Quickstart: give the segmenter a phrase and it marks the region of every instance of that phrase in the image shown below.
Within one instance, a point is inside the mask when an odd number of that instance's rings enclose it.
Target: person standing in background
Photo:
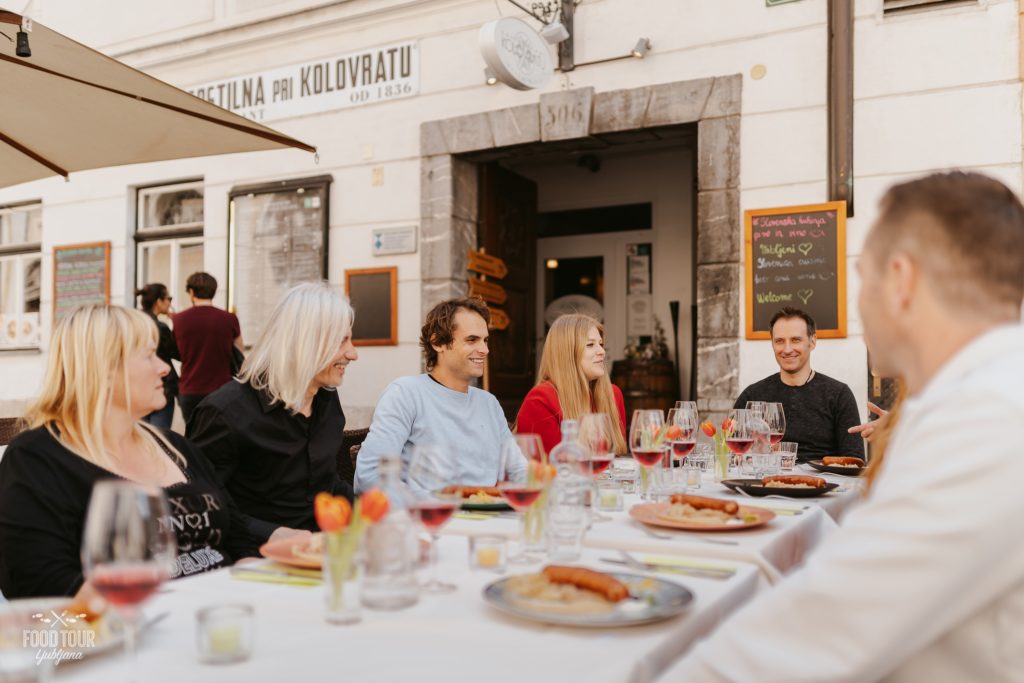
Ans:
[[[179,389],[179,401],[186,424],[194,408],[208,395],[227,383],[232,378],[232,345],[240,351],[244,349],[238,318],[233,314],[215,307],[212,301],[217,289],[218,283],[212,275],[204,272],[197,272],[190,275],[186,283],[186,291],[190,296],[192,307],[174,315],[174,335],[181,358],[182,368]]]
[[[169,327],[159,319],[159,315],[170,315],[172,299],[165,285],[161,283],[151,283],[136,291],[136,296],[140,297],[141,309],[156,323],[159,333],[156,355],[171,368],[163,380],[164,391],[167,402],[164,408],[157,410],[142,419],[148,423],[164,429],[170,429],[174,415],[175,401],[179,388],[179,377],[171,361],[181,359],[173,333]]]

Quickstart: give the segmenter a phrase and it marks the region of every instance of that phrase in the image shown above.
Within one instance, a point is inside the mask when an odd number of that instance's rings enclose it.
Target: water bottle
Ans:
[[[586,499],[591,487],[590,478],[584,474],[583,468],[589,457],[586,451],[578,442],[579,424],[574,420],[564,420],[561,424],[562,440],[550,453],[549,460],[557,468],[557,475],[551,485],[549,491],[546,527],[549,559],[556,562],[567,562],[577,560],[581,553],[582,538],[589,524],[589,511],[586,505]]]
[[[417,526],[408,509],[415,497],[401,479],[401,463],[398,457],[386,456],[381,459],[379,467],[380,474],[379,487],[389,500],[389,511],[382,519],[366,530],[364,543],[366,562],[361,594],[361,602],[365,607],[386,610],[397,610],[412,606],[418,602],[419,592],[415,575],[418,553]]]

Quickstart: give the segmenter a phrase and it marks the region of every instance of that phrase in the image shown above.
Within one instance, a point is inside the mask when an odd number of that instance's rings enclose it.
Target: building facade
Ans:
[[[134,306],[133,288],[154,280],[171,286],[178,309],[185,305],[184,278],[205,269],[222,283],[215,302],[238,312],[245,340],[252,342],[276,297],[294,282],[321,278],[352,289],[359,335],[370,341],[347,373],[341,401],[355,423],[365,422],[382,389],[395,377],[420,371],[419,328],[424,311],[441,299],[468,292],[468,250],[481,248],[506,262],[509,272],[497,282],[508,329],[496,330],[488,384],[511,408],[531,384],[547,322],[562,309],[598,310],[606,322],[609,357],[622,360],[625,347],[653,336],[656,316],[675,364],[676,397],[695,397],[703,410],[723,411],[745,385],[777,370],[768,341],[746,339],[744,211],[829,201],[829,9],[825,0],[643,0],[581,0],[573,10],[573,70],[558,71],[541,87],[522,91],[486,81],[479,28],[505,15],[539,25],[506,0],[190,0],[178,4],[107,1],[101,14],[69,0],[33,0],[27,11],[34,19],[143,71],[318,147],[318,156],[294,150],[198,158],[97,170],[0,189],[0,297],[4,339],[0,345],[0,412],[14,413],[39,389],[55,302],[54,251],[73,244],[110,243],[109,290],[111,302]],[[853,9],[853,212],[846,222],[846,337],[818,341],[815,368],[850,384],[862,405],[869,392],[868,362],[856,306],[858,286],[854,265],[881,194],[893,182],[952,167],[981,170],[1021,190],[1021,81],[1018,1],[915,2],[856,0]],[[643,38],[651,47],[641,58],[630,55]],[[679,323],[672,329],[672,301],[679,307]]]

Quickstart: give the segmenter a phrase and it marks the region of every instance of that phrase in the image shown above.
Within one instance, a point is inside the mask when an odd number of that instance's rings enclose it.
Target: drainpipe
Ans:
[[[846,200],[848,217],[854,216],[853,189],[853,39],[854,13],[853,0],[829,0],[828,5],[828,183],[829,201]]]

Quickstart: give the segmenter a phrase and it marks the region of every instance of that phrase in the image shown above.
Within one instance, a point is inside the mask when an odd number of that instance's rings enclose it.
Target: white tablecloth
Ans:
[[[604,630],[577,629],[544,625],[503,615],[484,603],[480,590],[499,575],[467,568],[467,539],[452,536],[441,539],[440,554],[444,577],[460,586],[454,594],[422,596],[418,605],[395,613],[364,610],[361,623],[338,627],[324,622],[324,588],[257,583],[233,579],[226,570],[172,582],[145,607],[149,616],[165,611],[170,615],[145,634],[140,650],[136,681],[245,681],[262,681],[335,680],[368,682],[480,680],[515,683],[539,680],[619,683],[650,680],[740,605],[749,600],[758,588],[755,567],[739,564],[735,576],[723,581],[660,574],[656,576],[682,583],[695,594],[695,601],[683,616],[655,624]],[[202,665],[197,661],[195,611],[207,605],[244,602],[256,607],[255,655],[248,662],[223,666]],[[122,656],[113,653],[58,667],[57,681],[106,683],[123,680]],[[596,561],[609,552],[586,550],[582,563],[605,571],[614,566]],[[536,570],[539,565],[512,568],[513,572]]]
[[[733,498],[748,506],[761,506],[779,511],[774,519],[765,526],[747,530],[724,532],[689,532],[663,528],[649,529],[657,533],[670,535],[670,539],[657,539],[646,533],[645,526],[629,518],[628,509],[641,502],[639,496],[627,495],[623,512],[604,512],[612,521],[593,523],[584,538],[584,545],[588,547],[677,555],[715,558],[750,563],[758,566],[767,582],[773,583],[800,564],[808,553],[836,526],[835,519],[858,499],[855,479],[828,475],[828,480],[842,482],[844,490],[821,498],[800,499],[750,498],[733,493],[723,486],[707,480],[696,494],[721,498]],[[444,528],[444,533],[462,535],[500,534],[510,538],[517,538],[519,529],[517,519],[512,514],[490,519],[484,516],[461,515]]]

